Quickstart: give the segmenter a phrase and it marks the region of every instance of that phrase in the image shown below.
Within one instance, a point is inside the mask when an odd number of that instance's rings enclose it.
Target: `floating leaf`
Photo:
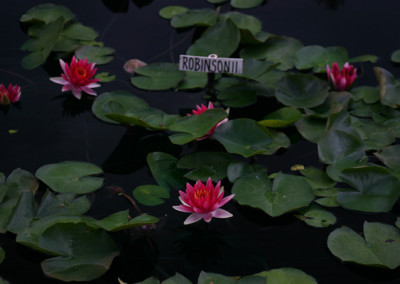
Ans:
[[[23,22],[28,22],[41,21],[47,24],[53,22],[62,16],[63,20],[63,24],[75,18],[75,15],[67,8],[61,5],[49,4],[40,4],[30,9],[24,14],[21,16],[20,21]]]
[[[147,206],[155,206],[161,204],[165,202],[164,198],[165,199],[170,197],[169,192],[166,188],[160,186],[154,185],[143,185],[136,187],[133,192],[133,195],[136,200],[141,203]]]
[[[116,76],[115,75],[111,75],[109,72],[103,72],[96,74],[95,78],[100,80],[100,82],[107,83],[105,82],[110,82],[114,80],[115,80]]]
[[[118,122],[107,117],[107,114],[125,113],[130,110],[132,111],[138,109],[145,109],[149,108],[148,104],[143,100],[125,91],[113,91],[100,94],[93,103],[92,107],[92,111],[95,115],[99,119],[109,123],[117,124]]]
[[[186,73],[178,70],[178,65],[170,63],[152,63],[137,69],[134,73],[138,74],[131,78],[131,83],[136,87],[141,89],[152,90],[166,90],[177,86],[179,82],[185,78]],[[137,76],[141,74],[143,76]]]
[[[395,63],[400,63],[400,50],[398,50],[394,51],[391,55],[391,61]]]
[[[229,181],[233,183],[234,182],[239,178],[244,177],[250,175],[258,175],[263,176],[264,174],[267,181],[268,179],[268,183],[270,183],[267,175],[266,174],[266,170],[263,166],[256,164],[249,165],[249,164],[242,162],[237,162],[235,161],[230,163],[227,170],[227,174]]]
[[[266,127],[279,128],[286,127],[294,123],[302,117],[302,113],[295,108],[289,107],[284,107],[267,115],[260,121],[258,123]]]
[[[331,213],[327,211],[316,205],[313,205],[308,208],[300,210],[299,213],[302,215],[297,215],[298,218],[303,221],[307,224],[314,227],[327,227],[336,223],[336,217]]]
[[[206,87],[208,81],[207,74],[208,73],[199,72],[195,72],[188,71],[186,74],[185,78],[179,84],[176,89],[179,90],[186,90],[191,89],[202,88]]]
[[[400,253],[400,230],[390,225],[374,222],[364,222],[364,234],[365,239],[357,233],[345,226],[337,229],[330,234],[328,238],[328,247],[332,253],[341,260],[347,262],[353,262],[364,265],[381,266],[394,269],[400,265],[400,259],[398,256]]]
[[[390,211],[400,195],[400,181],[390,174],[390,173],[386,168],[375,166],[365,166],[356,168],[348,169],[343,170],[340,176],[341,180],[348,184],[355,189],[351,191],[339,192],[337,198],[340,205],[346,208],[366,212],[386,212]]]
[[[229,107],[241,107],[248,106],[254,104],[257,100],[257,94],[255,89],[249,86],[241,84],[224,89],[218,92],[217,98],[223,102],[223,104]]]
[[[324,135],[326,127],[327,121],[325,118],[321,118],[317,116],[313,115],[307,115],[309,116],[304,116],[299,120],[295,123],[295,125],[300,134],[306,139],[311,142],[317,143],[320,138]]]
[[[396,170],[400,169],[400,145],[394,145],[383,148],[381,152],[375,152],[374,155],[387,166],[392,169]]]
[[[91,28],[83,25],[79,23],[73,23],[67,26],[61,31],[60,36],[79,40],[86,41],[91,41],[95,40],[98,36],[97,32]]]
[[[39,242],[40,248],[50,251],[59,256],[45,260],[41,264],[44,273],[48,276],[64,281],[91,281],[103,275],[109,268],[114,257],[120,254],[118,248],[105,231],[101,230],[91,230],[83,223],[76,224],[56,224],[46,230],[40,238]]]
[[[189,10],[187,7],[170,5],[172,6],[163,7],[159,12],[159,14],[162,18],[167,19],[171,19],[175,16],[185,12]]]
[[[288,75],[281,79],[278,83],[275,94],[277,99],[282,103],[288,106],[297,107],[307,107],[311,108],[322,104],[328,96],[329,92],[329,88],[328,84],[324,81],[314,76],[306,74],[291,74],[293,75]]]
[[[263,1],[264,0],[231,0],[230,4],[231,4],[232,7],[240,9],[246,9],[256,7],[260,5]]]
[[[300,41],[290,37],[286,37],[280,36],[281,37],[274,36],[276,37],[272,37],[262,44],[255,45],[251,45],[242,49],[240,53],[241,57],[248,59],[252,58],[255,59],[265,59],[270,62],[278,64],[277,69],[285,71],[294,67],[295,55],[297,51],[301,49],[303,45]]]
[[[302,70],[312,68],[316,69],[313,71],[319,71],[326,70],[326,66],[327,64],[331,65],[333,62],[337,62],[341,67],[348,59],[348,54],[346,49],[342,47],[330,47],[324,48],[320,46],[306,46],[301,49],[296,53],[295,58],[295,64],[297,69]]]
[[[97,226],[107,231],[112,232],[143,226],[153,224],[158,222],[158,218],[146,214],[142,214],[132,219],[129,215],[129,210],[123,210],[125,211],[120,211],[112,214],[105,218],[100,220],[93,220],[93,223]],[[90,226],[93,224],[89,224]]]
[[[397,107],[400,103],[400,85],[391,73],[384,69],[379,67],[374,67],[374,71],[376,76],[379,83],[380,95],[380,100],[382,105],[393,107]]]
[[[55,164],[50,164],[43,166],[36,171],[35,175],[53,190],[60,193],[68,193],[85,194],[96,190],[103,185],[103,178],[94,176],[103,173],[102,169],[90,163],[74,161],[65,161]]]
[[[235,284],[236,282],[236,280],[226,276],[214,273],[209,273],[202,271],[201,272],[199,276],[197,284],[203,284],[218,283],[231,284]]]
[[[192,282],[185,277],[178,273],[175,274],[175,275],[163,281],[162,284],[192,284]]]
[[[184,12],[179,13],[171,19],[171,26],[175,28],[183,28],[193,26],[213,26],[215,23],[217,18],[217,14],[215,10],[211,9],[200,9],[196,10],[188,10]]]
[[[7,177],[6,182],[0,185],[0,201],[9,200],[19,197],[22,193],[30,191],[35,194],[39,186],[38,180],[30,173],[24,170],[18,168],[18,169],[13,170],[11,174]]]
[[[274,135],[263,127],[253,120],[245,118],[231,120],[219,126],[214,133],[214,137],[226,148],[229,153],[234,153],[239,154],[245,157],[249,157],[258,154],[271,154],[281,147],[288,147],[288,141],[284,138],[278,135]]]
[[[234,199],[238,201],[241,204],[261,209],[272,217],[276,217],[293,210],[309,205],[314,198],[311,188],[302,178],[296,176],[279,173],[275,178],[271,189],[269,180],[266,176],[250,175],[246,176],[235,181],[232,191],[235,195]]]
[[[200,180],[206,182],[209,177],[214,181],[224,179],[227,175],[227,169],[228,165],[233,161],[232,157],[228,154],[224,152],[195,152],[197,153],[190,154],[183,157],[177,162],[177,167],[181,169],[192,169],[184,176],[190,179],[195,181]]]
[[[112,54],[116,51],[114,49],[109,47],[87,46],[83,46],[75,51],[75,54],[77,58],[82,60],[87,58],[88,62],[95,63],[99,65],[101,65],[109,63],[114,58]]]
[[[290,284],[288,283],[305,284],[317,284],[317,282],[314,278],[309,275],[298,269],[292,268],[282,268],[278,269],[273,269],[256,274],[254,275],[257,275],[267,277],[267,284],[281,284],[285,283]]]
[[[48,190],[44,195],[39,206],[35,217],[40,218],[46,216],[54,215],[58,214],[59,215],[70,214],[79,215],[84,214],[90,209],[91,205],[90,201],[84,196],[79,197],[75,199],[75,194],[71,193],[60,194],[56,195]]]
[[[221,121],[229,115],[222,109],[209,109],[199,115],[192,115],[183,117],[177,120],[170,126],[170,130],[177,132],[183,132],[176,134],[172,135],[168,138],[175,144],[182,145],[191,141],[202,137],[208,133],[211,129]]]
[[[362,87],[358,87],[351,90],[354,100],[356,100],[357,101],[362,99],[365,103],[370,104],[374,103],[379,101],[380,97],[378,88],[366,86],[360,86]]]
[[[244,14],[237,12],[227,12],[229,13],[222,14],[219,19],[231,19],[233,22],[239,29],[243,30],[247,30],[253,35],[257,35],[260,31],[261,33],[261,23],[256,17],[249,15]]]
[[[35,216],[37,210],[35,201],[33,195],[32,191],[28,191],[23,193],[19,199],[18,205],[16,207],[10,219],[9,223],[7,227],[8,231],[12,232],[12,233],[16,234],[23,230],[28,226],[31,221]]]
[[[190,55],[207,56],[211,54],[217,54],[218,57],[228,57],[232,55],[239,45],[240,37],[239,29],[236,26],[230,19],[223,21],[221,21],[206,30],[204,34],[188,49],[187,54]]]
[[[154,152],[147,155],[147,162],[151,171],[153,176],[159,185],[169,190],[170,190],[170,187],[176,189],[184,187],[186,181],[183,177],[186,171],[177,168],[177,159],[171,155],[166,153],[158,152]]]
[[[372,55],[366,54],[368,55],[363,55],[351,58],[347,61],[350,63],[359,62],[367,62],[376,63],[378,59],[378,56]]]

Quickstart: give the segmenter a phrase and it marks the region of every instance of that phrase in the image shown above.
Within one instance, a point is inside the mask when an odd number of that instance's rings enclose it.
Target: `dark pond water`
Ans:
[[[342,263],[333,257],[326,245],[327,236],[334,228],[319,229],[310,227],[290,215],[272,219],[265,214],[232,203],[226,208],[234,213],[234,218],[214,221],[208,226],[201,224],[183,227],[184,216],[170,208],[178,202],[174,195],[167,204],[142,210],[163,218],[164,226],[147,238],[143,236],[134,240],[121,257],[116,259],[109,273],[91,283],[117,283],[116,278],[120,277],[131,284],[153,275],[163,279],[179,272],[194,281],[201,270],[229,275],[246,275],[273,268],[295,267],[311,275],[320,283],[400,283],[400,270],[387,270]],[[180,156],[181,149],[172,146],[161,136],[154,136],[146,141],[137,141],[143,133],[128,131],[125,127],[106,124],[98,120],[90,110],[90,101],[77,102],[71,96],[61,95],[60,87],[47,79],[60,73],[56,60],[44,67],[29,71],[21,68],[20,61],[25,54],[19,48],[28,39],[18,18],[31,7],[44,2],[35,0],[2,0],[0,4],[0,29],[2,37],[0,48],[0,83],[12,82],[22,86],[22,96],[20,105],[0,112],[0,171],[8,175],[14,168],[21,168],[33,173],[42,165],[69,160],[85,161],[101,166],[105,172],[106,185],[119,185],[129,193],[138,185],[156,183],[145,166],[145,152],[164,151]],[[115,73],[117,81],[103,85],[98,92],[120,89],[129,91],[146,100],[151,106],[169,113],[177,113],[203,102],[202,93],[146,92],[135,89],[129,82],[129,76],[121,67],[129,58],[138,58],[146,62],[177,62],[180,54],[184,54],[194,36],[192,31],[177,32],[163,19],[158,16],[159,9],[168,5],[182,5],[194,8],[213,7],[204,1],[198,0],[110,1],[70,0],[51,2],[68,6],[77,16],[78,20],[98,31],[105,45],[116,49],[116,58],[108,65],[100,66],[99,70]],[[344,46],[352,57],[364,54],[374,54],[379,56],[378,66],[388,69],[396,76],[400,76],[400,69],[390,63],[390,53],[400,48],[400,2],[393,0],[344,0],[340,1],[306,0],[268,0],[263,6],[244,11],[263,20],[263,31],[295,37],[307,45]],[[13,234],[0,235],[0,245],[6,250],[6,259],[0,266],[0,275],[12,283],[62,283],[44,277],[39,262],[47,257],[16,244]],[[318,162],[316,147],[310,143],[300,141],[283,154],[258,159],[272,172],[278,171],[289,172],[292,164],[314,165]],[[393,214],[373,214],[350,213],[340,208],[332,210],[338,219],[335,228],[343,224],[361,232],[364,220],[393,223],[400,207],[397,203]],[[90,197],[95,201],[89,215],[102,218],[117,210],[128,208],[127,202],[103,188]],[[359,82],[373,86],[377,84],[370,63],[361,65],[363,72]],[[211,142],[205,144],[204,148],[217,149],[221,146]],[[10,129],[19,131],[9,135]],[[117,12],[122,7],[127,9],[123,12]]]

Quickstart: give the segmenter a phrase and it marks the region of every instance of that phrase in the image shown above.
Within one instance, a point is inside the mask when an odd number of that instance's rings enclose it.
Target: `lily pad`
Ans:
[[[50,164],[43,166],[36,171],[35,175],[53,190],[60,193],[70,193],[83,194],[95,191],[103,185],[103,178],[96,176],[103,173],[102,169],[90,163],[74,161],[65,161],[55,164]]]
[[[167,19],[171,19],[175,16],[185,12],[189,10],[187,7],[181,6],[172,5],[162,8],[159,12],[159,14],[162,18]]]
[[[324,135],[326,127],[327,121],[325,118],[322,118],[315,115],[306,115],[308,116],[304,116],[299,120],[295,123],[295,125],[300,134],[307,140],[311,142],[317,143],[320,138]]]
[[[233,183],[234,182],[239,178],[244,177],[249,175],[252,176],[252,175],[261,176],[266,175],[265,177],[269,184],[268,174],[267,176],[266,174],[266,170],[263,166],[256,164],[249,165],[248,163],[234,161],[229,164],[227,171],[227,174],[229,181]]]
[[[83,46],[75,51],[75,54],[78,59],[88,59],[88,62],[95,63],[99,65],[107,64],[107,63],[111,62],[114,57],[113,54],[115,51],[114,49],[109,47],[87,46]]]
[[[155,185],[142,185],[137,187],[133,190],[133,195],[136,200],[142,204],[148,206],[154,206],[159,205],[165,202],[164,198],[165,199],[170,198],[169,191],[163,187]]]
[[[39,186],[38,180],[30,173],[24,170],[17,168],[11,172],[11,173],[7,178],[5,183],[0,185],[0,201],[4,201],[16,198],[20,196],[24,192],[30,191],[34,193],[36,192]]]
[[[286,76],[279,81],[277,86],[275,95],[279,101],[287,106],[296,107],[306,107],[310,108],[315,107],[322,104],[328,96],[329,92],[329,88],[328,84],[324,81],[314,76],[306,74],[292,74]]]
[[[365,103],[370,104],[374,103],[379,101],[380,97],[379,91],[377,88],[373,87],[366,86],[363,86],[352,89],[351,92],[352,93],[354,100],[356,100],[357,101],[362,99]]]
[[[177,167],[177,160],[178,159],[167,153],[158,152],[154,152],[147,155],[147,162],[153,176],[159,185],[169,190],[172,188],[177,189],[183,187],[187,180],[183,177],[186,172],[185,170],[179,169]]]
[[[384,148],[379,152],[375,152],[374,155],[387,166],[392,169],[396,170],[400,170],[400,145],[393,145]]]
[[[193,89],[202,88],[206,87],[208,81],[207,74],[208,73],[198,72],[194,72],[188,71],[190,72],[186,72],[186,76],[185,77],[179,84],[176,89],[179,90],[186,90]]]
[[[20,21],[23,22],[29,22],[40,21],[46,24],[53,22],[62,16],[63,20],[63,24],[70,21],[75,18],[75,15],[67,8],[65,6],[52,4],[41,4],[29,9],[26,13],[21,16]]]
[[[355,189],[351,191],[339,192],[337,198],[340,205],[346,208],[366,212],[386,212],[390,211],[400,195],[400,181],[389,173],[390,172],[385,168],[377,166],[366,166],[343,170],[339,178]]]
[[[172,18],[171,22],[171,26],[175,28],[183,28],[193,26],[211,26],[215,24],[217,18],[217,14],[215,10],[211,9],[194,9],[192,10],[188,10],[184,12],[179,13]]]
[[[35,216],[37,210],[36,205],[32,191],[27,191],[22,194],[16,207],[14,210],[7,227],[7,230],[15,234],[16,234],[23,230],[28,226],[31,221]]]
[[[220,109],[210,109],[198,115],[192,115],[183,117],[175,121],[170,127],[170,131],[181,132],[180,133],[172,135],[168,138],[175,144],[182,145],[194,140],[202,137],[207,134],[209,130],[210,130],[221,121],[227,117],[228,115],[224,110]],[[217,129],[222,126],[220,125]]]
[[[396,107],[400,105],[400,85],[389,71],[379,67],[374,67],[374,71],[376,76],[379,83],[380,95],[380,100],[382,104],[388,106],[392,107]]]
[[[230,4],[231,4],[232,7],[240,9],[244,9],[253,8],[258,6],[263,3],[264,0],[231,0]]]
[[[201,180],[204,182],[209,178],[213,180],[221,180],[227,176],[227,168],[229,164],[233,161],[232,157],[228,154],[224,152],[195,152],[197,153],[190,154],[183,157],[177,162],[177,167],[181,169],[190,169],[190,171],[184,175],[185,177],[194,181]]]
[[[186,74],[185,72],[179,70],[177,64],[167,63],[152,63],[137,69],[135,72],[137,74],[131,78],[131,83],[136,87],[141,89],[150,90],[166,90],[174,87],[185,78]]]
[[[303,221],[310,226],[322,228],[327,227],[336,223],[336,218],[333,214],[328,211],[327,211],[316,205],[313,205],[308,208],[299,211],[300,215],[296,215],[296,217]]]
[[[346,49],[342,47],[329,47],[325,48],[320,46],[315,45],[313,46],[306,46],[299,50],[298,51],[295,56],[295,65],[297,69],[301,70],[313,68],[317,71],[326,70],[326,65],[328,64],[330,65],[334,62],[338,62],[339,66],[343,66],[346,61],[348,61],[348,54]]]
[[[302,117],[302,115],[300,111],[295,108],[289,107],[284,107],[267,115],[260,121],[258,123],[266,127],[279,128],[287,127],[288,126],[294,123]]]
[[[225,276],[220,274],[213,273],[209,273],[202,271],[201,272],[199,276],[197,284],[203,284],[218,283],[231,284],[235,284],[236,282],[236,280],[230,277]]]
[[[61,31],[60,36],[73,39],[85,41],[91,41],[95,40],[98,36],[98,32],[97,32],[93,29],[87,26],[85,26],[79,23],[73,23],[67,26]]]
[[[236,26],[241,30],[247,30],[254,36],[261,32],[262,25],[260,21],[255,17],[250,15],[243,14],[238,12],[227,12],[229,13],[222,14],[219,19],[227,19],[227,18],[231,19]]]
[[[299,171],[305,176],[305,180],[309,183],[313,190],[328,189],[334,187],[337,183],[329,177],[326,173],[325,171],[312,167],[307,167]]]
[[[91,230],[82,222],[77,224],[56,224],[46,230],[40,238],[39,243],[40,247],[59,256],[45,260],[41,264],[44,273],[48,276],[64,281],[90,281],[99,277],[105,273],[109,268],[115,256],[119,255],[119,250],[111,238],[104,230]]]
[[[201,37],[188,49],[187,53],[188,55],[207,56],[211,54],[217,54],[218,57],[230,57],[238,47],[240,39],[240,34],[239,30],[233,22],[229,19],[225,20],[226,21],[221,21],[207,29]]]
[[[393,226],[381,223],[373,222],[364,222],[364,238],[360,235],[349,228],[345,226],[337,229],[330,234],[328,238],[328,247],[332,253],[341,260],[347,262],[353,262],[364,265],[386,267],[392,269],[394,269],[400,265],[400,259],[398,256],[400,253],[400,230]]]
[[[225,106],[232,107],[243,107],[251,105],[257,102],[257,94],[255,89],[247,85],[240,84],[235,86],[229,87],[218,92],[217,96],[218,100],[222,101]]]
[[[395,63],[400,63],[400,50],[398,50],[394,51],[391,55],[391,61]]]
[[[290,284],[294,283],[299,284],[317,284],[317,281],[311,276],[298,269],[292,268],[280,268],[278,269],[273,269],[256,274],[254,275],[265,276],[267,277],[267,284],[280,284],[285,283]]]
[[[232,191],[235,195],[234,199],[238,201],[241,204],[261,209],[271,216],[276,217],[293,210],[303,207],[308,206],[314,198],[311,188],[308,183],[301,178],[296,176],[279,173],[275,178],[271,189],[271,187],[267,177],[263,176],[251,175],[240,178],[234,183]]]
[[[95,115],[99,119],[109,123],[117,124],[120,123],[105,116],[108,114],[126,113],[130,110],[145,109],[149,108],[148,104],[143,100],[125,91],[113,91],[100,94],[93,103],[92,107],[92,111]]]
[[[142,214],[133,218],[129,217],[129,210],[124,210],[112,214],[100,220],[94,220],[93,218],[93,223],[86,222],[89,226],[93,226],[92,224],[98,227],[110,232],[114,232],[127,229],[139,227],[152,224],[157,223],[159,219],[153,216],[145,214]]]

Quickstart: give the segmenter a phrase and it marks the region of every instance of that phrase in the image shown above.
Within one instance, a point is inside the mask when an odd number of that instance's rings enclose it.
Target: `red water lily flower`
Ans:
[[[214,106],[212,102],[211,101],[208,103],[208,107],[203,104],[201,106],[197,105],[196,104],[196,109],[192,110],[192,114],[187,114],[188,116],[193,115],[199,115],[206,111],[206,110],[213,109],[214,109]],[[225,118],[225,119],[221,121],[217,124],[205,134],[205,135],[201,137],[196,139],[197,140],[203,140],[211,136],[213,136],[212,135],[217,127],[222,124],[228,121],[228,118]],[[228,113],[228,110],[227,111]]]
[[[356,74],[357,69],[352,65],[349,65],[348,61],[343,66],[342,70],[340,70],[337,62],[336,62],[332,64],[332,68],[331,70],[328,64],[326,67],[328,79],[333,89],[337,91],[341,91],[348,90],[353,84],[357,77],[357,72]]]
[[[185,225],[196,222],[202,219],[207,222],[210,222],[213,217],[218,218],[227,218],[232,217],[232,214],[225,210],[219,208],[231,200],[234,196],[234,194],[228,196],[224,198],[224,190],[219,180],[215,187],[209,177],[205,185],[199,180],[193,186],[188,183],[186,185],[186,192],[179,191],[180,196],[179,199],[182,204],[178,206],[172,206],[175,210],[187,213],[192,213],[184,222]]]
[[[89,63],[87,58],[83,60],[77,60],[74,55],[69,66],[67,63],[60,59],[60,64],[62,69],[64,73],[59,77],[53,77],[49,79],[56,83],[63,85],[62,91],[72,91],[73,95],[80,100],[82,91],[90,95],[97,96],[96,92],[91,89],[101,86],[96,83],[100,80],[93,78],[98,68],[94,68],[95,64],[93,63]]]
[[[3,105],[9,105],[10,103],[14,103],[19,101],[21,94],[21,87],[17,85],[14,86],[10,83],[7,88],[2,84],[0,84],[0,104]]]

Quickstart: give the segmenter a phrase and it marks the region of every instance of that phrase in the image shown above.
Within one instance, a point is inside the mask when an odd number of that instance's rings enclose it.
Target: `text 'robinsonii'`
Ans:
[[[221,73],[242,74],[243,64],[243,58],[219,58],[215,55],[211,55],[207,57],[198,56],[180,55],[179,70],[186,71],[191,71],[213,73]]]

